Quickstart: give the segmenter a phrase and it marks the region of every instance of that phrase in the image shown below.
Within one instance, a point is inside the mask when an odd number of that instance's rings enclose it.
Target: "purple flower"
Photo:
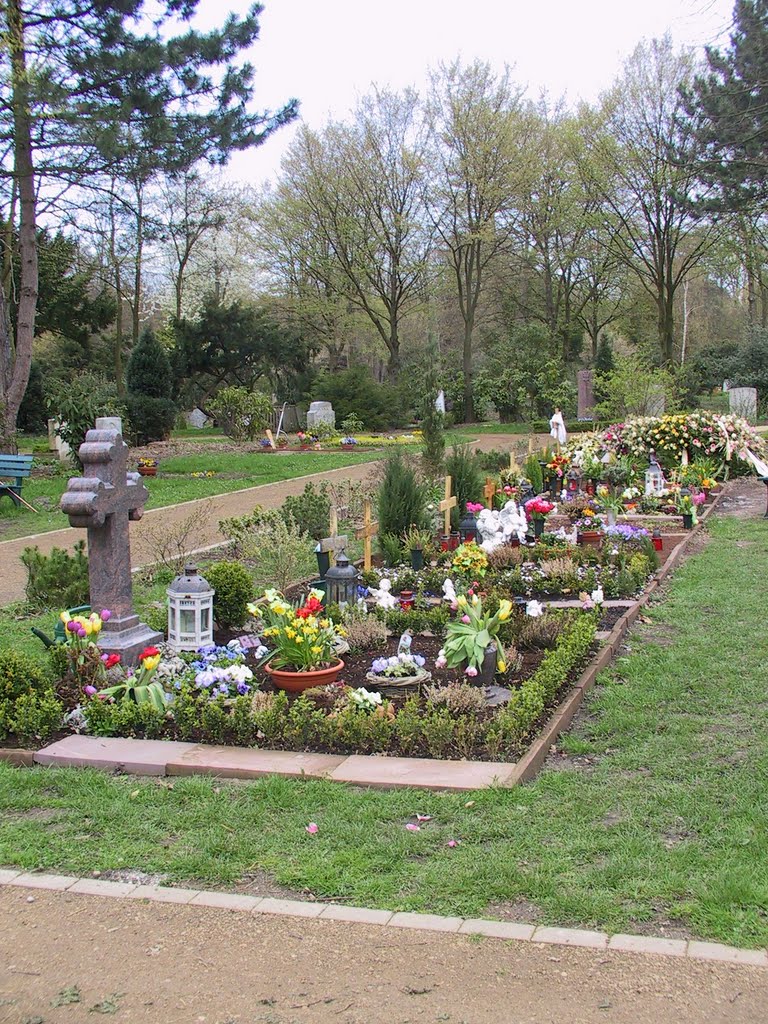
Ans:
[[[103,609],[100,616],[103,622],[109,621],[111,617],[111,611],[108,609]]]
[[[245,695],[249,693],[251,687],[247,683],[243,682],[238,682],[237,687],[237,691],[239,695]]]
[[[98,690],[94,686],[90,685],[86,685],[83,689],[85,694],[90,697],[96,694]]]

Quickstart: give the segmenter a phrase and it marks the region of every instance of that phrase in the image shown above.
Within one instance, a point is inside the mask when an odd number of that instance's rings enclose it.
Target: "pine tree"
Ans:
[[[166,171],[182,171],[202,158],[223,164],[230,153],[257,145],[297,114],[296,100],[273,114],[249,112],[254,70],[249,64],[236,65],[236,58],[258,38],[260,6],[256,3],[243,19],[231,15],[221,29],[202,34],[190,28],[178,35],[171,35],[175,20],[191,21],[199,0],[162,0],[147,11],[143,0],[7,0],[0,12],[0,139],[11,156],[5,179],[7,190],[16,189],[20,272],[17,292],[12,291],[10,277],[12,229],[6,234],[0,306],[0,450],[14,447],[17,414],[29,377],[38,293],[37,196],[60,193],[100,173],[117,173],[125,160],[145,173],[152,163]],[[16,302],[13,338],[8,304]]]
[[[696,77],[690,90],[683,93],[687,114],[702,152],[698,167],[699,176],[708,192],[700,204],[711,210],[749,212],[768,197],[768,0],[737,0],[734,10],[734,27],[728,50],[707,48],[708,73]]]
[[[146,329],[143,333],[138,345],[132,351],[126,370],[126,384],[129,392],[142,394],[157,398],[171,398],[173,383],[171,366],[167,352],[150,329]]]

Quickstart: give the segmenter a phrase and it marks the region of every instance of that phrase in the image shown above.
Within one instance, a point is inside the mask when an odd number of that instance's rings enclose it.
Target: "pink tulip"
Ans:
[[[305,828],[306,832],[312,835],[318,834],[319,829],[318,825],[314,822],[310,822]]]
[[[111,617],[111,611],[107,609],[103,609],[100,616],[103,622],[108,621]]]
[[[447,846],[450,848],[454,848],[458,846],[460,842],[453,839],[452,839],[447,842]]]
[[[469,677],[476,677],[478,674],[478,669],[473,666],[468,666],[464,673]]]
[[[91,685],[86,685],[84,688],[84,693],[89,697],[94,695],[98,692],[95,687]]]
[[[465,614],[465,615],[462,616],[461,621],[462,623],[469,624],[471,621],[469,616]]]
[[[417,813],[415,816],[418,822],[427,822],[432,820],[431,815],[422,815]]]
[[[421,830],[418,824],[411,823],[407,823],[405,827],[408,830],[412,832],[417,832]]]

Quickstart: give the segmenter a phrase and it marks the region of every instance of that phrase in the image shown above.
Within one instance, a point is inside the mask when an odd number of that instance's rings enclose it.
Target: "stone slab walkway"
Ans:
[[[0,946],[0,1020],[92,1022],[96,1014],[114,1013],[116,1020],[170,1024],[245,1022],[252,1024],[409,1024],[440,1021],[469,1024],[593,1024],[607,1020],[614,1024],[764,1024],[768,1002],[768,962],[763,951],[599,933],[377,910],[61,876],[48,876],[0,871],[0,910],[4,936]]]
[[[87,767],[138,775],[172,776],[211,775],[223,778],[251,779],[274,774],[290,777],[323,778],[362,786],[386,788],[418,788],[434,790],[469,791],[512,782],[516,765],[506,762],[456,761],[396,757],[318,754],[167,741],[70,735],[36,752],[33,762],[46,766],[69,767]]]

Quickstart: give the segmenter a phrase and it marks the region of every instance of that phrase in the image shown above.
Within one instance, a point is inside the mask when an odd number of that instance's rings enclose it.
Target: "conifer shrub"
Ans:
[[[417,478],[415,471],[404,459],[401,452],[395,450],[389,454],[386,461],[383,479],[378,492],[378,513],[379,533],[383,535],[389,534],[400,538],[411,526],[426,527],[428,518],[426,513],[427,493],[425,487]]]

